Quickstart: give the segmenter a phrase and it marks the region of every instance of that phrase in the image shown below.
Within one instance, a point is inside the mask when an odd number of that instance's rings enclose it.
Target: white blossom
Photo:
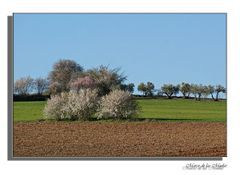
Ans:
[[[137,105],[135,101],[133,100],[131,95],[129,92],[120,90],[114,90],[109,94],[103,97],[102,98],[100,102],[100,107],[98,112],[97,115],[98,118],[115,118],[119,119],[124,118],[128,118],[137,113]]]

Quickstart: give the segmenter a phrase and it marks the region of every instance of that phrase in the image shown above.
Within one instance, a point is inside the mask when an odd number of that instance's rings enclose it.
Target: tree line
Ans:
[[[153,96],[156,91],[158,96],[165,96],[169,99],[171,99],[175,96],[176,96],[180,93],[182,94],[183,98],[187,99],[193,97],[197,100],[201,101],[201,98],[211,96],[211,97],[214,101],[218,101],[219,99],[219,94],[222,93],[226,93],[226,88],[221,85],[215,85],[217,86],[209,85],[195,84],[191,84],[183,82],[182,83],[177,85],[169,84],[165,84],[162,86],[161,86],[159,90],[155,90],[154,88],[154,84],[151,82],[147,82],[146,84],[142,83],[141,82],[138,86],[138,91],[142,92],[144,96]]]
[[[21,78],[15,81],[14,86],[14,93],[20,95],[27,95],[34,92],[39,95],[45,94],[50,95],[60,94],[61,92],[78,91],[82,88],[97,89],[98,91],[98,95],[101,96],[105,95],[116,89],[128,91],[133,94],[135,85],[132,83],[127,84],[123,82],[128,78],[121,73],[120,74],[120,69],[110,69],[105,66],[99,66],[99,67],[86,70],[76,62],[72,60],[65,59],[61,59],[54,64],[47,78],[42,78],[42,77],[34,79],[29,76]],[[217,85],[217,86],[196,84],[182,83],[178,85],[169,84],[165,84],[161,86],[159,90],[156,90],[154,84],[150,82],[145,83],[140,83],[137,88],[138,91],[142,92],[144,96],[165,96],[170,99],[180,93],[182,94],[183,98],[188,98],[193,97],[197,100],[199,100],[203,97],[211,96],[213,100],[218,101],[220,92],[225,94],[226,90],[222,85]]]

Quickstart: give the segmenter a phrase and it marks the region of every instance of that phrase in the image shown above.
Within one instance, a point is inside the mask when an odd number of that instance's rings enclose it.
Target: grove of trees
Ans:
[[[154,86],[155,85],[151,82],[147,82],[146,84],[142,83],[140,83],[138,87],[138,91],[140,91],[146,96],[153,96]]]

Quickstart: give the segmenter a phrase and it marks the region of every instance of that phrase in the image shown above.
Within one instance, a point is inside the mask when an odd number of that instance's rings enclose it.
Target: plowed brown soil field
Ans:
[[[202,157],[217,156],[222,157],[226,156],[226,124],[222,122],[137,122],[119,122],[114,122],[18,122],[14,123],[14,157],[69,157],[140,157],[158,157],[179,156]]]

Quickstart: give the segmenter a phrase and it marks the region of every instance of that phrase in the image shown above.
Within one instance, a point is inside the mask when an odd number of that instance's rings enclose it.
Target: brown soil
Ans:
[[[162,157],[173,156],[208,157],[212,156],[217,157],[226,157],[226,124],[222,122],[26,122],[24,123],[18,122],[14,124],[14,157],[88,157]]]

